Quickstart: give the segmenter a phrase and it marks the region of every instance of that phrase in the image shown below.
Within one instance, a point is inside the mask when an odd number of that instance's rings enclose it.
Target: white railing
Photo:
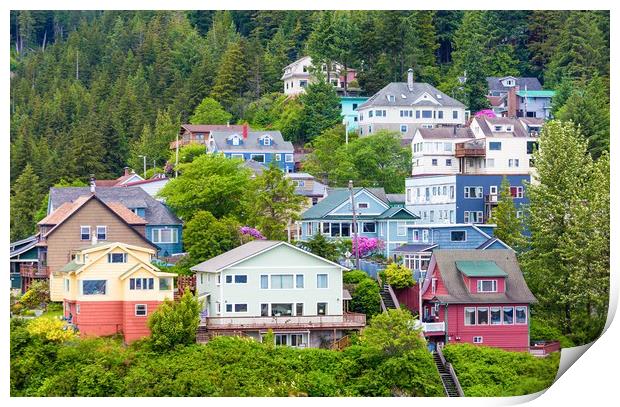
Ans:
[[[334,327],[338,326],[347,327],[361,327],[365,325],[366,319],[365,314],[349,313],[341,315],[311,316],[246,317],[209,317],[200,322],[209,329],[226,328],[241,328],[248,327],[261,328],[278,327],[282,328],[287,327],[317,327],[326,326]]]
[[[445,322],[436,322],[432,323],[423,323],[423,330],[425,333],[428,332],[444,332],[445,330]]]

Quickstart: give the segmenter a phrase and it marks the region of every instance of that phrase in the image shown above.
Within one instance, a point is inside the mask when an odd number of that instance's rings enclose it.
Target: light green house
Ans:
[[[344,267],[284,242],[279,241],[255,240],[199,264],[190,269],[196,273],[196,289],[198,297],[203,301],[203,311],[198,341],[205,341],[214,334],[242,334],[261,340],[270,329],[274,331],[276,344],[300,347],[318,347],[332,344],[352,330],[359,330],[365,326],[365,315],[346,312],[346,303],[350,298],[347,291],[343,290],[342,275]]]

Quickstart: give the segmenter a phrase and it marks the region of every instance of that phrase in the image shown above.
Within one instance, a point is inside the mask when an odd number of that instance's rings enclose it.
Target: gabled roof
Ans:
[[[479,124],[481,130],[485,137],[529,137],[523,126],[517,118],[499,117],[494,118],[478,116],[472,120],[475,121]],[[495,125],[512,125],[512,131],[508,132],[505,131],[501,132],[494,132],[490,127]]]
[[[481,250],[485,250],[496,242],[502,245],[508,249],[512,250],[512,248],[505,243],[503,241],[496,237],[492,237],[487,240],[477,247],[477,249]]]
[[[221,125],[199,124],[182,124],[180,130],[180,135],[185,130],[192,133],[196,132],[199,133],[209,133],[215,131],[242,131],[244,125]]]
[[[377,217],[377,219],[388,219],[394,217],[401,212],[404,212],[405,216],[410,219],[420,219],[420,217],[407,209],[404,207],[391,207]]]
[[[11,248],[19,247],[11,251],[10,252],[10,259],[24,253],[36,246],[38,242],[38,234],[35,235],[29,237],[29,238],[18,241],[11,244]]]
[[[533,77],[514,77],[517,86],[521,89],[525,89],[526,85],[528,90],[542,90],[542,86],[537,78]],[[489,91],[494,91],[507,92],[511,88],[506,86],[502,85],[501,80],[508,77],[487,77],[487,84]]]
[[[420,134],[423,139],[453,139],[474,138],[474,135],[470,128],[460,127],[441,127],[439,128],[434,128],[430,129],[424,128],[418,128],[416,132]]]
[[[536,299],[528,288],[516,258],[516,254],[511,250],[498,249],[480,250],[475,249],[463,250],[450,249],[433,251],[431,265],[435,264],[448,294],[435,294],[438,300],[445,303],[534,303]],[[461,272],[457,267],[457,262],[473,262],[494,262],[497,267],[506,273],[505,279],[505,293],[471,293],[465,284]],[[422,288],[423,293],[427,290],[431,282],[432,273],[428,272]]]
[[[356,109],[358,110],[370,107],[389,107],[393,106],[398,107],[409,107],[413,105],[434,105],[436,104],[423,99],[415,103],[420,97],[426,93],[440,104],[438,106],[465,108],[464,104],[442,92],[433,86],[427,83],[422,83],[414,82],[412,90],[410,91],[406,82],[392,82],[387,85],[376,93]],[[387,95],[394,96],[393,101],[388,101]]]
[[[302,219],[312,219],[321,218],[327,215],[339,206],[343,204],[350,199],[350,193],[348,188],[327,188],[327,196],[322,200],[304,212],[301,216]],[[385,205],[389,206],[390,202],[383,188],[370,188],[359,187],[353,188],[353,192],[356,196],[360,191],[365,190]]]
[[[121,187],[96,187],[96,194],[99,199],[104,202],[118,202],[127,208],[145,208],[145,213],[144,218],[149,225],[178,225],[182,223],[180,219],[166,206],[152,197],[139,186],[123,186]],[[54,187],[50,189],[50,203],[52,208],[59,208],[63,203],[72,202],[82,196],[91,194],[89,187]]]
[[[217,151],[235,153],[251,152],[288,153],[294,153],[294,148],[292,143],[284,140],[280,131],[249,131],[247,139],[243,140],[242,131],[212,131],[210,136],[214,141]],[[227,143],[227,139],[236,135],[243,141],[236,145]],[[258,141],[265,136],[271,137],[272,141],[269,145],[261,145]]]
[[[126,183],[122,185],[124,187],[141,185],[151,183],[165,181],[169,181],[169,178],[164,174],[157,174],[152,177],[151,178],[138,181],[134,181]]]

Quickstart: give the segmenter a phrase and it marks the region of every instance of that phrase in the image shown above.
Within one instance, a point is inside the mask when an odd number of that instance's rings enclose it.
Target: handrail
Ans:
[[[386,284],[388,289],[388,291],[396,308],[397,309],[401,308],[398,300],[391,286],[392,285]]]
[[[442,346],[437,346],[436,351],[439,356],[442,363],[450,375],[452,379],[455,384],[457,391],[460,397],[464,397],[464,394],[457,376],[451,364],[447,362],[441,350]]]

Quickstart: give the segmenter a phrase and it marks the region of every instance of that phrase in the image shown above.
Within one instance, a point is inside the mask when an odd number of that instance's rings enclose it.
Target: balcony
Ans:
[[[239,317],[208,317],[201,320],[200,326],[204,326],[208,330],[251,330],[274,329],[358,329],[363,328],[366,324],[366,315],[357,313],[345,313],[341,315],[307,316]]]
[[[472,142],[464,142],[462,143],[456,143],[455,148],[455,158],[472,157],[486,157],[486,149],[484,143]]]
[[[443,333],[445,332],[445,322],[433,322],[431,323],[422,323],[423,332],[426,334]]]
[[[37,278],[49,278],[49,267],[45,266],[40,266],[37,264],[22,264],[20,268],[20,277]]]
[[[485,203],[493,205],[497,205],[497,204],[499,200],[499,195],[497,194],[486,194],[485,197]]]
[[[205,140],[203,139],[180,139],[179,138],[178,143],[179,148],[181,148],[190,144],[194,144],[205,145]],[[170,147],[168,147],[172,150],[176,149],[177,145],[177,140],[170,142]]]

